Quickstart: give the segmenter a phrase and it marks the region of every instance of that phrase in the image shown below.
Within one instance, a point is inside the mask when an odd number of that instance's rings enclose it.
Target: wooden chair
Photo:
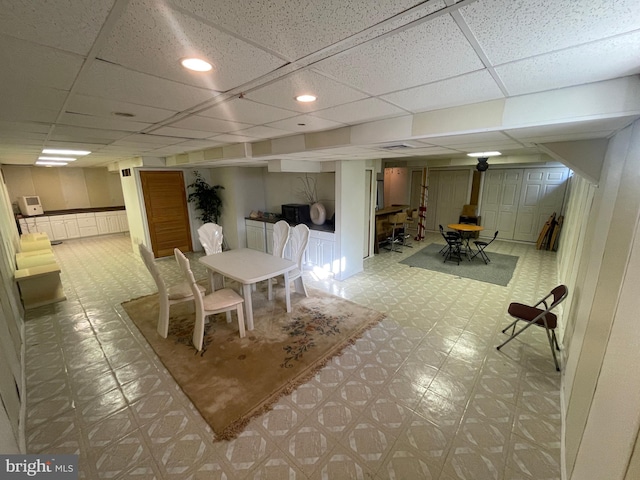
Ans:
[[[203,296],[202,292],[196,282],[190,267],[190,262],[179,249],[175,248],[174,252],[176,259],[185,278],[191,289],[195,303],[195,314],[196,316],[192,339],[193,345],[198,351],[202,351],[204,336],[204,328],[206,317],[215,314],[225,312],[227,323],[231,323],[231,311],[235,310],[237,314],[239,333],[241,338],[245,337],[245,331],[243,305],[244,299],[233,290],[229,288],[225,288],[213,291]]]
[[[153,252],[143,244],[138,244],[139,252],[145,265],[155,282],[158,290],[160,312],[157,327],[157,331],[163,338],[167,338],[169,321],[170,306],[176,304],[193,300],[193,295],[190,287],[185,281],[174,286],[167,287],[155,263]],[[205,287],[198,285],[199,290],[205,292]]]
[[[509,305],[508,312],[515,320],[501,331],[504,333],[510,328],[512,328],[512,332],[507,340],[497,347],[498,350],[519,335],[530,326],[535,325],[545,328],[557,372],[560,368],[555,351],[559,349],[555,331],[557,324],[557,316],[550,312],[559,305],[568,296],[568,288],[564,285],[559,285],[553,289],[550,293],[541,300],[532,306],[514,302]],[[522,321],[527,324],[516,332],[516,323]]]

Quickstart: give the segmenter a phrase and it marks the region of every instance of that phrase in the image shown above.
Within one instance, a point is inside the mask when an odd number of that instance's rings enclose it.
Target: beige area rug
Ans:
[[[203,352],[198,353],[190,343],[194,321],[193,304],[172,305],[168,339],[164,339],[157,334],[158,303],[157,294],[131,300],[122,304],[128,315],[142,333],[176,381],[191,400],[216,434],[215,440],[227,440],[236,437],[252,418],[269,410],[281,396],[289,394],[298,386],[307,381],[325,364],[383,318],[383,314],[338,297],[309,288],[309,298],[292,292],[292,313],[286,313],[283,293],[279,292],[275,301],[266,301],[266,287],[263,282],[253,294],[255,328],[240,340],[235,313],[231,324],[227,324],[224,313],[212,316],[206,328]]]

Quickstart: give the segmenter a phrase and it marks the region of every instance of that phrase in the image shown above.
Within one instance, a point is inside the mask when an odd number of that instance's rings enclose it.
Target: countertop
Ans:
[[[322,225],[318,225],[311,223],[305,223],[309,228],[311,230],[321,231],[333,233],[335,232],[335,228],[333,224],[329,222],[326,222]],[[250,217],[245,217],[245,219],[250,220],[274,224],[281,220],[285,220],[282,218],[278,218],[258,217],[254,218]],[[297,223],[288,222],[290,226],[295,226]]]

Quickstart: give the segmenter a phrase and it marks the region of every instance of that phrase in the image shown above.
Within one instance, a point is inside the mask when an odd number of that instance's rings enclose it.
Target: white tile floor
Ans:
[[[119,305],[128,299],[155,292],[153,280],[133,252],[129,237],[120,235],[73,240],[54,247],[68,300],[27,313],[27,444],[29,453],[79,453],[81,478],[138,479],[443,479],[560,479],[560,374],[555,371],[544,331],[533,328],[499,352],[495,351],[509,318],[505,313],[510,300],[531,302],[544,296],[556,283],[556,255],[528,245],[495,241],[488,250],[521,257],[508,288],[401,265],[398,261],[439,238],[429,233],[426,239],[401,253],[385,252],[365,262],[365,271],[343,282],[316,279],[308,272],[306,283],[386,313],[387,318],[331,362],[314,379],[280,400],[273,410],[252,422],[238,440],[213,443],[211,430],[160,363]],[[179,279],[176,262],[171,257],[158,262],[169,284]],[[196,261],[192,263],[198,277],[205,278]]]

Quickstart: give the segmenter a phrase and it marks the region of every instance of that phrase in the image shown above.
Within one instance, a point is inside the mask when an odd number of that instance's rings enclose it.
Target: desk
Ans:
[[[479,225],[467,224],[448,224],[447,227],[451,229],[455,230],[461,233],[461,237],[465,240],[466,244],[466,253],[468,258],[470,259],[469,255],[471,248],[469,244],[470,239],[469,235],[463,235],[466,233],[471,233],[478,232],[484,230],[484,227]]]
[[[248,330],[253,330],[254,326],[251,295],[252,285],[260,281],[266,280],[284,274],[284,280],[287,312],[291,312],[289,272],[298,266],[293,261],[255,250],[243,248],[200,257],[199,261],[209,269],[222,275],[237,281],[242,284],[247,327]]]
[[[388,217],[393,214],[402,212],[409,208],[409,205],[397,205],[395,206],[387,207],[380,209],[375,212],[375,232],[374,253],[379,253],[379,245],[385,241],[391,234],[391,227],[388,221]]]

